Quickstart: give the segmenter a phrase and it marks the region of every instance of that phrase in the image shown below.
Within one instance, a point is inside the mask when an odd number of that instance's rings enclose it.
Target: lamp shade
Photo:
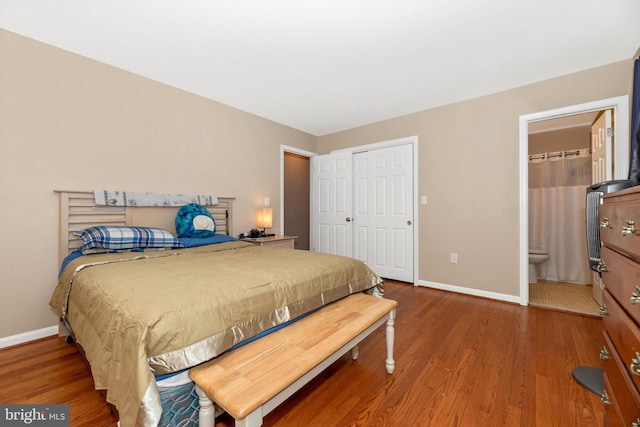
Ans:
[[[266,207],[261,207],[258,211],[256,222],[256,227],[265,229],[268,228],[272,228],[272,223],[273,213],[272,208]]]

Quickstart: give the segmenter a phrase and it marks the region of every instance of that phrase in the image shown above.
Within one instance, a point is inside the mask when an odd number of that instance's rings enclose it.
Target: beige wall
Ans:
[[[57,200],[53,189],[91,190],[97,188],[117,190],[211,194],[236,197],[235,234],[255,227],[253,220],[255,210],[268,195],[274,210],[274,232],[280,222],[280,143],[310,151],[316,151],[316,137],[86,58],[4,31],[0,30],[0,190],[3,206],[0,223],[3,249],[0,259],[0,338],[48,327],[57,323],[48,306],[48,300],[55,285],[58,268],[57,253]]]
[[[320,137],[318,147],[320,153],[414,135],[419,137],[418,194],[428,196],[428,205],[419,205],[419,280],[424,283],[429,282],[515,296],[519,296],[519,116],[612,97],[630,94],[632,85],[632,61],[628,60],[554,79],[361,127]],[[459,261],[456,265],[448,262],[451,251],[459,253]]]
[[[591,140],[591,126],[577,126],[569,128],[529,134],[528,154],[538,154],[548,152],[571,150],[582,148],[589,148]]]

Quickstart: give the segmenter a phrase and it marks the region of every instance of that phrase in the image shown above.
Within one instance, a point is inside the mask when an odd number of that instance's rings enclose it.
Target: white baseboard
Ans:
[[[521,304],[520,297],[511,295],[484,291],[476,289],[463,287],[420,280],[417,285],[421,286],[464,294],[508,302],[512,303]]]
[[[39,339],[55,335],[58,335],[58,325],[27,332],[11,336],[0,338],[0,349],[22,344]]]

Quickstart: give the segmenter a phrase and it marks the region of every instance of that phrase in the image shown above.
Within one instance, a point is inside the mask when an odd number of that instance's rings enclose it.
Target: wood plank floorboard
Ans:
[[[384,327],[379,329],[361,343],[359,360],[353,361],[345,355],[264,419],[264,426],[506,426],[567,427],[602,426],[604,410],[597,396],[578,385],[571,376],[573,368],[580,365],[602,366],[597,354],[603,344],[601,319],[593,317],[507,303],[387,281],[385,295],[399,303],[395,327],[395,374],[388,375],[384,367],[385,345]],[[66,344],[62,338],[54,337],[0,351],[0,403],[70,403],[71,426],[113,426],[117,421],[105,403],[103,394],[94,390],[90,372],[74,346]],[[226,414],[217,419],[216,427],[231,427],[234,421]]]

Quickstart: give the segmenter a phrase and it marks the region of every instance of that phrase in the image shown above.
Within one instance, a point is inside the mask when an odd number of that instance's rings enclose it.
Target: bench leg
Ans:
[[[198,425],[200,427],[215,427],[215,408],[212,401],[200,387],[196,384],[196,392],[199,398],[200,407]],[[244,418],[235,420],[235,427],[258,427],[262,425],[263,418],[262,415],[262,407],[259,407]]]
[[[358,345],[357,345],[353,347],[351,351],[352,360],[357,360],[357,359],[359,355],[359,349]]]
[[[235,419],[235,427],[257,427],[262,426],[262,420],[263,422],[262,413],[262,407],[260,407],[255,410],[247,415],[244,419]]]
[[[388,374],[393,374],[395,366],[395,362],[393,357],[394,341],[395,336],[394,329],[394,323],[396,311],[395,308],[389,313],[389,317],[386,323],[386,338],[387,354],[386,363],[385,363]]]
[[[196,392],[199,398],[200,409],[199,412],[199,427],[215,427],[215,409],[212,401],[200,387],[196,384]]]

